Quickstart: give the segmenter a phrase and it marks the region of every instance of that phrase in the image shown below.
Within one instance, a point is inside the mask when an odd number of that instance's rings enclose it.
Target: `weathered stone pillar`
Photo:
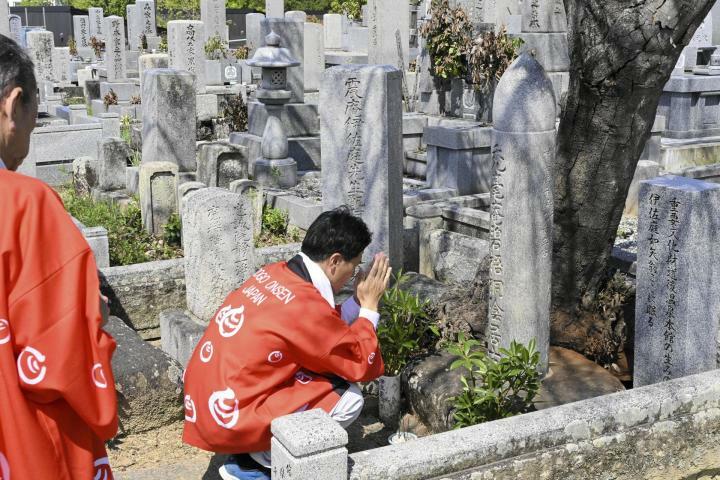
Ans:
[[[145,230],[156,235],[160,235],[164,232],[164,228],[173,213],[178,213],[177,187],[178,181],[178,166],[169,162],[143,162],[140,167],[139,180],[139,193],[142,219]]]
[[[284,18],[284,0],[265,0],[266,10],[266,14],[267,18]]]
[[[717,214],[720,210],[720,185],[676,176],[665,176],[652,180],[641,182],[639,211],[635,337],[634,374],[634,387],[641,386],[699,373],[716,368],[718,321],[720,310],[720,254],[717,250],[720,228]]]
[[[53,81],[53,58],[54,40],[53,33],[45,30],[37,30],[27,32],[26,37],[27,46],[30,56],[33,61],[35,69],[35,75],[38,82],[43,81]]]
[[[127,39],[130,50],[139,50],[140,42],[140,36],[142,33],[139,20],[140,14],[138,6],[134,4],[126,6]]]
[[[226,22],[226,4],[225,0],[200,0],[201,20],[205,27],[205,41],[218,35],[222,41],[228,43],[228,30]]]
[[[204,41],[205,35],[203,22],[192,20],[178,20],[168,22],[167,29],[167,36],[169,60],[170,68],[181,70],[185,70],[195,75],[195,85],[196,91],[201,92],[205,91],[205,64]]]
[[[126,188],[126,173],[128,153],[128,147],[125,141],[119,138],[114,138],[104,138],[98,143],[99,159],[99,188],[104,191],[112,191]]]
[[[127,77],[127,67],[125,41],[125,33],[123,19],[118,16],[110,16],[105,19],[106,44],[105,63],[107,71],[107,82],[113,82],[124,81]]]
[[[341,14],[325,14],[323,17],[324,37],[324,41],[326,49],[333,50],[337,50],[342,49],[343,30],[342,25],[343,20]]]
[[[324,71],[320,95],[321,135],[323,158],[322,179],[323,209],[328,210],[346,204],[366,222],[373,235],[372,243],[366,250],[364,261],[370,260],[374,254],[383,251],[387,253],[396,272],[403,266],[403,220],[402,177],[403,161],[401,72],[390,66],[341,65]]]
[[[513,340],[527,345],[533,338],[537,343],[537,348],[541,355],[540,370],[545,373],[548,367],[549,323],[551,292],[551,268],[553,237],[553,182],[551,169],[555,153],[555,119],[556,107],[552,84],[541,66],[531,54],[524,53],[512,63],[501,79],[495,93],[493,111],[494,118],[492,156],[494,167],[491,191],[490,220],[490,291],[487,333],[488,352],[492,357],[499,358],[499,349],[508,347]]]
[[[346,431],[325,412],[319,409],[315,409],[278,418],[272,421],[271,428],[272,433],[271,450],[272,478],[288,480],[347,480],[347,450],[348,436]]]
[[[22,21],[20,16],[16,15],[9,15],[9,37],[15,40],[18,45],[22,45],[22,35],[21,31],[22,27]]]
[[[198,149],[198,167],[197,180],[210,187],[214,187],[229,188],[232,181],[248,178],[248,151],[247,147],[232,144],[225,142],[208,142],[200,145]]]
[[[75,15],[73,17],[74,39],[76,43],[79,55],[84,58],[93,56],[93,52],[90,46],[89,16],[85,15]]]
[[[324,35],[323,26],[315,23],[304,23],[304,30],[305,42],[304,49],[304,88],[306,92],[314,92],[319,91],[322,78],[322,74],[325,69],[325,58]]]
[[[409,4],[408,0],[368,0],[368,7],[370,18],[369,27],[368,64],[387,64],[407,70],[409,63],[409,41],[410,19]],[[400,62],[399,45],[402,56],[402,63]]]

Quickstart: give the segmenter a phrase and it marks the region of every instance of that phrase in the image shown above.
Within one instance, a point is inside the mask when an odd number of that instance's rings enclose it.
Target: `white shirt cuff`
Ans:
[[[351,325],[358,317],[360,310],[360,306],[354,301],[354,296],[350,296],[341,306],[341,318],[346,324]]]
[[[380,317],[380,313],[364,308],[360,308],[358,317],[367,318],[372,324],[376,330]]]

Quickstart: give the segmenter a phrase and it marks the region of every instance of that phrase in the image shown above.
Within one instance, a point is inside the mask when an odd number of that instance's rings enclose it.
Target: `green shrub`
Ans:
[[[500,32],[496,34],[493,30],[478,36],[472,41],[468,51],[467,57],[470,79],[477,89],[485,90],[494,82],[498,81],[505,71],[517,56],[523,40],[519,38],[508,37],[506,28],[503,26]]]
[[[101,226],[107,229],[108,233],[111,266],[127,265],[151,261],[182,257],[182,250],[178,248],[179,242],[173,244],[168,240],[175,235],[180,235],[176,231],[172,219],[169,225],[170,234],[166,228],[165,239],[159,239],[147,233],[143,228],[140,209],[138,201],[135,197],[124,207],[106,202],[97,202],[87,195],[78,195],[72,187],[64,187],[60,192],[67,211],[74,217],[86,226],[91,227]]]
[[[182,229],[180,217],[177,213],[173,213],[170,217],[167,224],[164,226],[164,230],[163,239],[166,244],[170,246],[181,247]]]
[[[420,27],[420,32],[426,39],[426,45],[431,61],[431,74],[444,79],[463,78],[467,75],[467,65],[466,54],[472,40],[472,34],[473,28],[466,12],[460,7],[450,8],[448,0],[432,0],[431,8],[432,16]]]
[[[362,6],[366,4],[368,0],[332,0],[330,7],[332,12],[336,13],[345,14],[352,20],[359,20],[361,17],[361,10]]]
[[[207,40],[204,46],[204,50],[207,58],[210,60],[219,60],[226,59],[228,54],[228,50],[227,46],[224,42],[219,35],[215,35]]]
[[[502,357],[497,361],[487,356],[480,348],[480,342],[460,332],[457,343],[448,346],[449,352],[460,357],[451,364],[450,369],[464,368],[467,374],[461,377],[463,391],[458,397],[453,397],[455,428],[460,428],[507,417],[531,411],[534,398],[540,388],[540,378],[537,368],[541,356],[536,349],[535,339],[526,347],[513,341],[509,349],[500,349]]]
[[[399,287],[407,280],[406,276],[399,272],[392,287],[386,290],[383,295],[380,307],[380,320],[377,330],[378,337],[387,375],[392,376],[400,374],[413,354],[419,354],[430,341],[439,335],[439,331],[432,321],[429,301],[421,301],[418,295],[403,290]]]

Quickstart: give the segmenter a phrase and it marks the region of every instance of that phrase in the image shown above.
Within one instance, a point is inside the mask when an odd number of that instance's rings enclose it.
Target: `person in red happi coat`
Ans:
[[[360,415],[363,404],[362,392],[354,382],[367,382],[383,374],[384,366],[376,335],[378,303],[389,282],[391,271],[387,257],[383,254],[376,255],[370,271],[357,280],[355,294],[341,306],[335,306],[334,296],[353,276],[372,235],[363,221],[344,207],[321,214],[308,230],[300,253],[289,261],[266,265],[226,298],[194,351],[185,373],[185,426],[183,439],[186,443],[208,451],[231,454],[219,471],[223,480],[270,479],[270,422],[277,417],[309,409],[322,408],[345,428]]]
[[[32,61],[14,41],[0,34],[0,209],[0,379],[0,480],[109,480],[113,479],[104,445],[117,432],[117,406],[111,362],[115,341],[100,328],[103,320],[97,270],[92,252],[55,192],[42,182],[15,172],[28,152],[30,136],[37,117],[37,90]]]

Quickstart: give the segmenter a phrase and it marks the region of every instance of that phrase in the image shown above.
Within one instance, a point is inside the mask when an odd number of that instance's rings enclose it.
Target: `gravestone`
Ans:
[[[245,195],[235,194],[226,190],[210,187],[193,192],[186,196],[182,219],[183,227],[183,240],[185,256],[185,272],[187,307],[197,317],[206,322],[210,320],[227,295],[250,277],[255,267],[252,210],[249,198]]]
[[[143,162],[163,161],[175,164],[180,172],[192,172],[196,170],[196,99],[193,75],[188,72],[169,69],[154,69],[145,71],[142,94],[142,112],[143,128],[142,132]]]
[[[10,37],[10,33],[9,16],[10,15],[9,6],[7,0],[0,0],[0,34],[5,36]]]
[[[110,191],[122,189],[126,188],[126,172],[128,155],[129,153],[127,144],[123,139],[111,137],[102,139],[99,143],[98,147],[99,157],[99,188],[103,191]]]
[[[197,92],[203,92],[205,89],[205,81],[204,26],[201,21],[187,20],[181,20],[177,21],[170,21],[167,25],[167,36],[169,60],[170,68],[178,70],[185,70],[191,73],[195,76],[195,87]]]
[[[361,216],[373,234],[372,242],[365,252],[364,261],[371,260],[374,254],[383,251],[388,254],[393,268],[398,271],[403,264],[403,228],[402,171],[403,165],[401,72],[390,66],[342,65],[325,70],[320,95],[321,146],[323,154],[322,177],[323,210],[327,210],[347,204],[354,213]]]
[[[155,4],[153,0],[136,0],[137,11],[139,16],[139,22],[140,28],[139,35],[144,34],[148,37],[157,35],[155,12]]]
[[[522,31],[525,32],[543,33],[548,32],[565,32],[567,29],[567,24],[564,5],[562,0],[522,0]]]
[[[285,16],[284,14],[285,19],[295,21],[306,22],[307,20],[307,16],[306,12],[302,11],[298,11],[294,10],[295,11],[291,11],[285,12]]]
[[[53,50],[53,76],[56,81],[60,83],[69,84],[70,82],[70,73],[69,68],[71,55],[70,54],[69,47],[55,47]]]
[[[83,49],[86,53],[90,48],[90,37],[89,16],[85,15],[73,15],[74,39],[76,42],[78,51],[82,57],[83,55]]]
[[[226,5],[225,0],[200,0],[201,19],[205,28],[205,41],[218,35],[224,43],[228,43],[228,30],[226,22]]]
[[[88,8],[89,26],[90,36],[99,39],[104,39],[104,13],[103,8],[93,7]],[[123,25],[123,31],[124,29],[124,23]]]
[[[669,175],[652,180],[641,182],[637,242],[638,240],[634,370],[633,385],[637,387],[703,372],[716,368],[719,298],[717,294],[720,269],[720,256],[714,247],[718,244],[720,228],[717,213],[720,208],[720,185],[682,177]]]
[[[343,48],[343,22],[342,15],[338,14],[325,14],[323,18],[324,38],[325,48],[329,50],[338,50]]]
[[[267,18],[284,18],[284,11],[285,13],[284,4],[284,0],[265,0],[266,10],[266,14]]]
[[[140,49],[140,36],[142,32],[140,29],[140,12],[138,6],[134,4],[126,6],[127,41],[130,48],[130,50],[136,51]]]
[[[54,40],[53,33],[45,30],[35,30],[27,32],[26,37],[27,46],[30,56],[33,61],[35,69],[35,76],[38,81],[53,81],[53,58]]]
[[[299,66],[294,67],[287,69],[287,88],[292,94],[290,103],[304,103],[304,57],[305,53],[304,40],[304,23],[299,21],[287,20],[284,18],[269,18],[262,21],[261,25],[263,37],[262,45],[265,46],[265,37],[270,34],[271,30],[280,37],[280,46],[289,50],[292,57],[300,62]]]
[[[508,348],[513,340],[526,345],[535,338],[541,358],[539,370],[546,373],[548,368],[552,252],[553,242],[553,203],[551,167],[554,161],[556,104],[552,84],[540,64],[528,53],[523,53],[510,66],[501,79],[496,89],[493,108],[494,121],[492,155],[494,170],[490,195],[490,277],[487,332],[488,352],[491,357],[500,358],[499,348]]]
[[[497,14],[496,7],[497,9],[496,0],[454,0],[450,2],[451,8],[461,7],[466,13],[471,23],[477,28],[478,25],[485,23],[496,23]]]
[[[146,162],[144,158],[140,166],[139,181],[139,193],[143,225],[146,231],[158,235],[162,235],[164,228],[173,213],[178,213],[177,189],[178,185],[178,172],[177,165],[169,162],[158,162],[152,161]]]
[[[20,45],[22,45],[22,21],[20,16],[16,15],[9,15],[9,36],[14,40]]]
[[[164,53],[157,53],[153,54],[145,54],[138,57],[138,72],[140,83],[140,91],[142,92],[144,77],[145,72],[152,69],[167,69],[169,66],[169,55]]]
[[[265,20],[265,15],[261,13],[250,13],[246,15],[246,45],[250,48],[249,57],[251,59],[256,50],[264,44],[261,25],[262,21]]]
[[[210,187],[218,187],[228,189],[231,183],[236,180],[248,178],[248,152],[246,147],[230,144],[226,142],[213,142],[200,145],[198,153],[198,169],[197,180]]]
[[[368,64],[387,64],[407,71],[409,63],[409,37],[410,21],[409,4],[408,0],[368,0],[368,7],[370,19],[369,25]],[[401,62],[400,55],[403,57]]]
[[[312,92],[319,91],[322,78],[322,74],[325,69],[325,58],[324,35],[323,26],[315,23],[304,23],[304,88],[306,92]]]
[[[105,59],[105,65],[107,73],[107,82],[118,82],[127,79],[125,39],[125,32],[122,18],[118,16],[110,16],[105,19],[106,44]]]

